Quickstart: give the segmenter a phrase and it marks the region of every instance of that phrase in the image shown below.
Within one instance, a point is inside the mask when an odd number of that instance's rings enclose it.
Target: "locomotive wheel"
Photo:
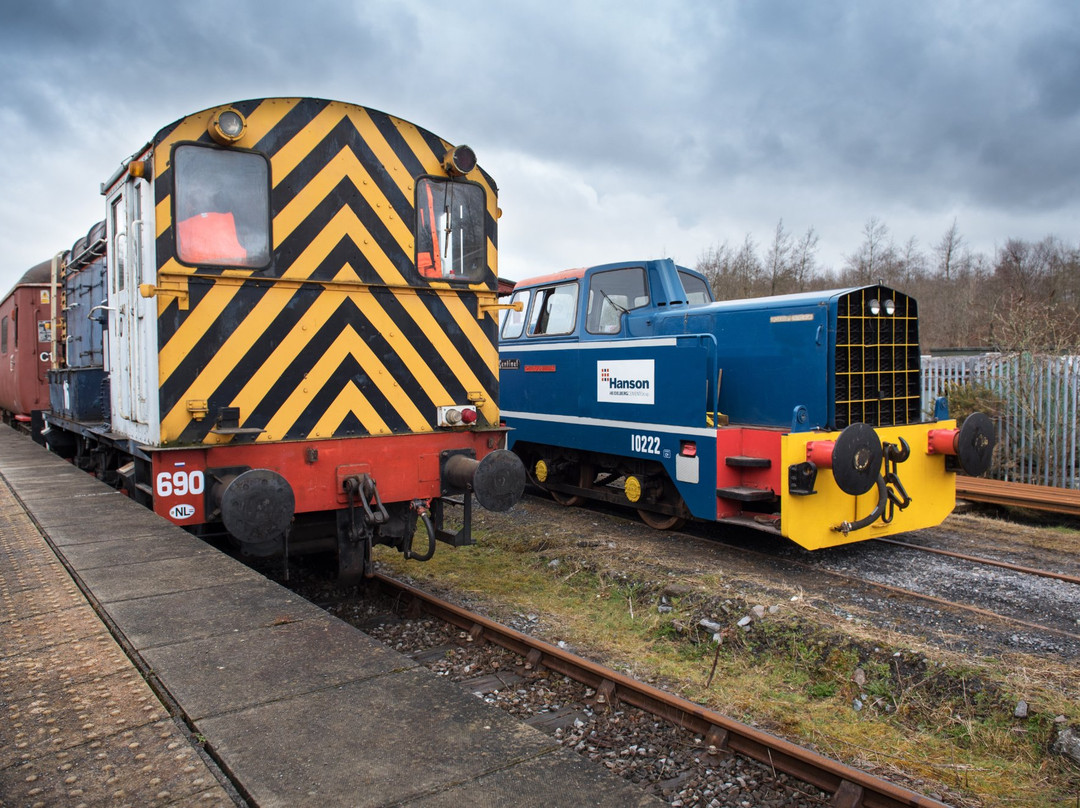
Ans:
[[[579,505],[584,501],[584,497],[580,495],[570,494],[565,493],[554,490],[548,489],[548,492],[555,502],[566,507],[573,507]]]
[[[555,502],[566,507],[573,507],[581,504],[585,499],[580,495],[571,495],[549,489],[549,493]]]
[[[552,497],[554,501],[566,507],[572,507],[580,505],[585,499],[584,495],[569,494],[549,489],[549,493]],[[595,475],[592,466],[588,464],[579,464],[578,471],[577,486],[583,488],[591,488]]]
[[[655,512],[642,509],[638,509],[637,512],[644,523],[650,527],[657,530],[674,530],[682,528],[686,523],[686,519],[683,517]]]

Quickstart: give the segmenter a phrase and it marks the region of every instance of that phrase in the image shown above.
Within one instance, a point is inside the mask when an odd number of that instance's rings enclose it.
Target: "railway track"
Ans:
[[[566,650],[538,640],[384,576],[378,578],[393,598],[408,604],[410,618],[426,614],[445,622],[478,646],[488,644],[518,656],[522,669],[544,669],[571,679],[590,689],[591,703],[598,712],[624,704],[641,709],[693,734],[692,745],[704,759],[711,747],[760,762],[823,791],[829,796],[797,804],[850,806],[899,805],[942,805],[936,800],[840,764],[746,726],[690,702],[573,655]],[[884,584],[765,553],[757,553],[775,563],[792,564],[833,577],[846,589],[855,584],[927,603],[938,608],[962,611],[978,617],[980,623],[989,620],[1068,638],[1075,643],[1080,641],[1079,634],[970,606],[957,605],[954,601]],[[1078,583],[1069,576],[1000,563],[995,564],[1019,573],[1032,572],[1070,584]],[[513,676],[498,675],[496,685],[512,694],[526,683],[516,684]],[[944,552],[965,561],[983,562],[982,559]],[[490,697],[505,707],[503,691]],[[513,671],[516,663],[508,663],[502,670]],[[459,679],[472,690],[467,675]],[[738,806],[738,802],[716,804]]]
[[[754,556],[770,563],[784,563],[815,574],[823,574],[842,582],[848,587],[856,585],[879,590],[890,596],[900,596],[923,602],[935,609],[945,609],[963,612],[976,618],[996,621],[1020,629],[1051,635],[1080,645],[1080,633],[1058,627],[1043,624],[910,589],[825,567],[819,564],[801,561],[790,557],[778,558],[775,554],[738,544],[738,553]],[[1080,578],[1062,573],[1022,566],[985,558],[911,544],[895,539],[879,538],[873,542],[888,543],[910,549],[1003,569],[1021,574],[1027,574],[1071,584],[1080,584]],[[635,517],[621,509],[606,509],[599,505],[600,510],[610,517],[635,522]],[[699,533],[688,526],[685,530],[690,536],[712,540],[717,538],[709,532]]]
[[[1015,572],[1033,575],[1080,585],[1080,577],[1001,561],[942,549],[915,544],[899,540],[887,538],[879,538],[874,541],[923,552],[930,553],[1000,568]]]
[[[891,596],[901,596],[926,603],[934,608],[961,612],[980,619],[991,620],[1029,631],[1052,635],[1080,644],[1080,633],[1039,623],[941,597],[828,568],[817,564],[785,558],[781,562],[819,575],[823,574],[842,582],[847,589],[858,586],[879,590]],[[1068,583],[1080,583],[1072,577],[1046,571],[1029,569],[987,559],[970,557],[965,560],[1009,568],[1013,571],[1028,573],[1061,580]],[[746,555],[754,555],[773,563],[781,560],[770,554],[740,546],[739,553]],[[935,550],[888,540],[892,543],[930,552]],[[937,551],[942,555],[964,559],[964,555],[945,551]]]
[[[992,619],[1027,630],[1048,633],[1080,644],[1080,633],[1019,618],[940,597],[826,568],[816,564],[787,557],[782,559],[782,563],[789,564],[813,573],[822,573],[846,582],[882,590],[888,594],[908,597],[928,603],[934,607],[958,610],[980,618]],[[952,558],[965,561],[1063,582],[1080,585],[1080,577],[946,550],[918,545],[891,538],[880,538],[873,541]],[[739,553],[753,555],[770,562],[781,561],[776,556],[770,553],[739,545]],[[612,517],[634,521],[634,517],[621,510],[603,511]],[[701,534],[691,531],[689,535],[701,537]]]
[[[684,728],[702,739],[702,746],[712,754],[735,753],[763,763],[774,771],[789,775],[830,795],[828,804],[840,808],[895,808],[899,806],[943,806],[938,801],[823,756],[729,718],[709,709],[580,657],[566,650],[490,620],[388,576],[377,574],[379,585],[393,598],[405,604],[407,614],[415,617],[425,613],[455,627],[475,641],[486,641],[509,651],[521,658],[526,669],[546,668],[580,683],[590,689],[594,706],[600,710],[628,704],[678,727]]]
[[[1080,490],[1067,489],[963,476],[957,474],[956,481],[957,497],[975,502],[1015,507],[1020,507],[1072,516],[1080,516]]]

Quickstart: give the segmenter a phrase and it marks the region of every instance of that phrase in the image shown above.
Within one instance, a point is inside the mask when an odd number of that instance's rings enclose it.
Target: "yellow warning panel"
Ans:
[[[927,454],[929,430],[955,428],[955,420],[935,422],[875,429],[881,440],[899,446],[901,437],[911,449],[908,459],[895,465],[895,475],[901,485],[890,483],[889,487],[897,499],[903,501],[905,492],[910,501],[906,508],[887,505],[883,514],[866,527],[845,533],[840,528],[845,523],[855,523],[873,513],[879,502],[879,489],[876,485],[866,494],[853,496],[840,490],[830,469],[818,468],[813,495],[791,494],[786,473],[781,476],[781,533],[806,549],[817,549],[902,533],[938,525],[950,514],[955,505],[955,473],[945,470],[945,456]],[[806,445],[811,442],[837,440],[841,432],[807,432],[784,435],[781,439],[781,456],[783,469],[806,461]],[[880,473],[885,478],[888,463],[884,460]]]

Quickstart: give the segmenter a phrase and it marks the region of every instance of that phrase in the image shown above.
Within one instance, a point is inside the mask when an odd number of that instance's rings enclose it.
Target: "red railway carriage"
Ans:
[[[6,423],[32,430],[36,440],[40,440],[41,414],[49,405],[48,373],[52,362],[53,341],[52,324],[52,261],[45,261],[28,270],[0,304],[0,410]]]

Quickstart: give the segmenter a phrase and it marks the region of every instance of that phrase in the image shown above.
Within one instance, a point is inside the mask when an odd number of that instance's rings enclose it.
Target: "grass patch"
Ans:
[[[1028,510],[1030,517],[1026,520],[1015,520],[966,514],[953,514],[946,520],[945,525],[965,532],[984,533],[992,536],[995,544],[1006,546],[1013,545],[1017,548],[1027,548],[1044,553],[1063,553],[1074,556],[1077,546],[1077,538],[1080,533],[1080,520],[1074,517],[1068,517]]]
[[[442,547],[427,564],[407,563],[383,547],[376,558],[396,573],[409,575],[435,588],[446,586],[482,599],[490,613],[505,620],[517,612],[540,615],[540,633],[550,641],[562,640],[582,654],[639,679],[658,684],[733,717],[820,749],[823,753],[887,775],[897,773],[957,790],[948,800],[967,805],[1072,805],[1080,792],[1080,773],[1047,752],[1057,713],[1080,722],[1080,707],[1061,692],[1007,663],[941,658],[853,635],[842,622],[804,602],[786,605],[743,628],[736,624],[755,605],[720,574],[707,569],[672,576],[630,547],[612,548],[600,538],[581,539],[582,531],[564,522],[533,519],[476,531],[477,545],[452,551]],[[1016,719],[1012,713],[1021,695],[1032,705],[1028,719]]]

